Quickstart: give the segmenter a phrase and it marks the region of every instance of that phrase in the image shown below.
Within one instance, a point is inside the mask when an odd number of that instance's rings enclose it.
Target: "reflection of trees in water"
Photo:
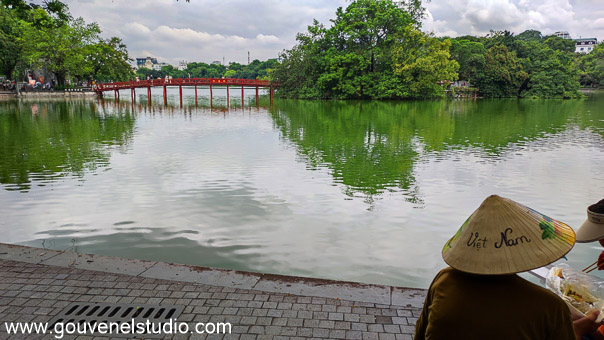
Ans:
[[[387,191],[401,190],[408,199],[417,202],[421,201],[414,175],[414,163],[428,157],[445,157],[462,149],[473,148],[483,159],[498,156],[517,145],[566,130],[569,122],[584,110],[585,101],[540,100],[421,101],[405,102],[299,101],[285,100],[280,102],[271,113],[276,126],[287,140],[291,141],[305,160],[309,168],[325,167],[329,169],[336,181],[345,184],[345,193],[350,196],[360,192],[370,201]]]
[[[415,199],[412,187],[415,181],[413,174],[413,164],[417,157],[414,147],[412,130],[406,115],[393,115],[393,109],[399,107],[399,104],[367,102],[280,101],[277,109],[272,111],[272,116],[277,127],[286,138],[297,146],[299,152],[305,159],[310,168],[325,167],[329,168],[336,181],[345,184],[345,194],[352,196],[356,193],[363,193],[369,201],[386,190],[398,188],[410,194],[411,199]],[[413,110],[413,106],[408,107]]]
[[[130,113],[117,108],[109,113],[100,113],[97,103],[93,101],[62,101],[37,102],[29,101],[12,101],[0,102],[0,183],[11,185],[4,187],[8,190],[29,190],[32,181],[45,181],[68,175],[82,176],[86,172],[108,165],[112,148],[125,146],[133,136],[134,118]]]

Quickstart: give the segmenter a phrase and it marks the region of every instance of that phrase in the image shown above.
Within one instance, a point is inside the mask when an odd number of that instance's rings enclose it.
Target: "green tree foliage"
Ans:
[[[578,91],[577,73],[572,66],[573,58],[571,54],[556,50],[551,49],[547,44],[536,41],[529,41],[527,42],[520,42],[524,51],[524,57],[522,61],[528,77],[521,90],[520,95],[524,97],[564,98],[580,97],[582,95]]]
[[[575,41],[568,39],[563,39],[559,37],[555,36],[546,37],[544,42],[550,49],[559,51],[565,53],[569,54],[573,54],[575,50]]]
[[[438,85],[438,82],[453,80],[457,80],[459,64],[455,61],[448,60],[450,59],[449,49],[451,45],[451,41],[447,39],[441,42],[428,36],[417,30],[411,29],[407,29],[402,44],[395,46],[393,53],[393,58],[395,62],[394,68],[394,72],[401,77],[405,91],[399,97],[428,98],[442,96],[444,92],[443,86]]]
[[[485,55],[485,66],[483,71],[475,81],[476,85],[479,87],[482,94],[488,97],[509,97],[518,96],[520,88],[528,76],[523,69],[522,65],[514,52],[510,52],[506,46],[502,44],[496,44],[489,49]]]
[[[64,84],[68,75],[86,79],[93,71],[93,65],[86,60],[87,47],[93,44],[99,39],[100,30],[97,24],[86,24],[81,18],[74,20],[71,24],[56,23],[48,16],[45,11],[38,9],[34,9],[34,18],[48,22],[43,29],[38,29],[31,24],[26,31],[28,62],[38,68],[45,67],[56,75],[59,84]]]
[[[449,60],[448,42],[440,43],[437,39],[425,35],[417,29],[418,23],[413,19],[413,15],[389,0],[354,0],[346,9],[338,8],[332,27],[328,28],[316,21],[309,27],[307,33],[299,34],[297,38],[298,44],[281,55],[282,63],[274,70],[273,77],[280,82],[279,94],[286,97],[305,98],[376,99],[399,98],[422,98],[440,96],[444,92],[431,81],[452,80],[456,78],[456,63]],[[415,1],[408,3],[422,4]]]
[[[106,82],[114,80],[124,80],[133,77],[132,68],[128,62],[130,59],[125,45],[118,37],[113,37],[109,39],[100,39],[95,43],[86,46],[84,54],[86,58],[86,62],[92,65],[92,73],[95,79],[99,81]]]
[[[5,76],[12,78],[17,67],[43,68],[55,74],[59,83],[63,85],[68,78],[83,80],[97,79],[104,80],[125,80],[131,78],[133,74],[128,64],[129,58],[125,46],[119,38],[101,39],[100,29],[96,23],[86,23],[80,18],[72,18],[66,4],[57,0],[44,1],[43,5],[28,4],[21,0],[1,0],[0,15],[0,70]]]
[[[578,91],[580,71],[577,70],[574,52],[574,42],[553,36],[544,36],[537,30],[528,30],[517,35],[507,31],[492,31],[487,36],[478,38],[465,36],[453,39],[451,46],[451,57],[460,63],[459,78],[465,80],[469,80],[472,85],[477,86],[481,95],[487,97],[520,97],[543,98],[569,98],[582,97]]]
[[[517,35],[516,38],[517,40],[526,41],[541,41],[543,37],[540,31],[534,30],[527,30]]]
[[[459,79],[466,80],[475,80],[483,69],[485,64],[485,59],[486,49],[482,43],[465,39],[455,39],[451,41],[450,53],[451,51],[451,58],[455,60],[459,63]]]
[[[412,19],[419,29],[421,25],[421,20],[425,17],[425,13],[426,9],[423,5],[421,0],[400,0],[397,2],[399,7],[403,9],[408,13],[409,13]],[[425,2],[430,2],[430,0],[425,0]]]
[[[13,16],[11,12],[4,7],[0,7],[0,74],[3,74],[11,79],[15,69],[22,60],[22,55],[23,45],[21,42],[22,37],[21,26],[20,28],[21,22]]]
[[[604,45],[598,44],[591,53],[583,55],[584,54],[578,55],[575,59],[575,69],[577,70],[579,77],[579,81],[582,86],[593,87],[604,86]]]

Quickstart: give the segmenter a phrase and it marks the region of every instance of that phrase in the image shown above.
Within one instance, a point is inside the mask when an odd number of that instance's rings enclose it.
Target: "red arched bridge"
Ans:
[[[279,83],[273,82],[267,80],[224,78],[184,78],[162,79],[158,79],[132,81],[124,82],[102,83],[96,84],[94,91],[100,96],[107,91],[114,91],[115,98],[119,99],[119,91],[130,89],[132,99],[135,100],[135,92],[137,88],[146,88],[149,102],[151,99],[151,87],[163,87],[163,93],[164,103],[167,104],[167,86],[179,86],[180,102],[182,107],[182,86],[195,86],[195,102],[197,106],[197,86],[209,87],[210,93],[210,103],[212,103],[213,95],[213,86],[222,86],[226,87],[227,99],[227,106],[229,102],[229,87],[233,86],[237,87],[241,87],[242,99],[242,106],[244,102],[244,87],[255,88],[256,92],[256,102],[258,106],[258,93],[260,88],[269,88],[271,105],[273,101],[273,91],[275,87],[279,87]]]

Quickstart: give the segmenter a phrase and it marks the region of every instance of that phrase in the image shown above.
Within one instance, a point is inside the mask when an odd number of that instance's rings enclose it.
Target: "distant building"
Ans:
[[[162,67],[170,65],[166,63],[161,62],[163,63],[159,63],[153,64],[152,69],[157,71],[161,71]]]
[[[574,39],[575,41],[575,52],[578,53],[589,53],[594,49],[597,44],[598,43],[596,38],[583,38],[579,39]]]
[[[558,31],[554,33],[554,35],[563,39],[571,39],[569,32],[565,31]]]
[[[153,65],[157,64],[157,58],[147,57],[143,58],[136,58],[136,64],[137,68],[146,67],[144,68],[152,69],[153,67]]]
[[[210,64],[215,65],[221,65],[221,62],[219,61],[214,61]]]
[[[186,69],[188,64],[188,62],[184,60],[180,60],[182,61],[179,61],[178,70],[182,70],[181,71]]]

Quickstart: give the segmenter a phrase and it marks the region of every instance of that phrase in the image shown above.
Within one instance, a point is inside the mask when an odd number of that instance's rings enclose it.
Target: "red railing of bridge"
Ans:
[[[172,79],[162,79],[144,80],[123,82],[103,83],[96,84],[95,91],[99,92],[108,91],[137,88],[142,88],[160,86],[194,86],[225,85],[259,87],[277,87],[280,85],[274,82],[272,83],[267,80],[247,79],[225,78],[176,78]]]

